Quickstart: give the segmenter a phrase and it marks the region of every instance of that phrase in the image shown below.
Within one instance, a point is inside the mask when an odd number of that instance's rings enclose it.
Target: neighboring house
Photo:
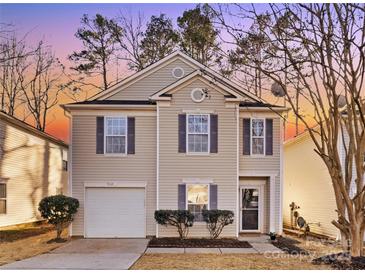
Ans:
[[[41,219],[38,210],[38,204],[43,197],[60,193],[67,193],[67,155],[68,147],[65,143],[46,133],[40,131],[26,123],[4,113],[0,111],[0,227],[36,221]]]
[[[230,81],[184,54],[177,51],[143,70],[136,73],[87,101],[65,105],[65,109],[70,113],[71,126],[70,163],[70,194],[80,201],[80,208],[72,225],[71,234],[87,237],[117,237],[176,236],[177,232],[170,227],[158,226],[154,219],[155,209],[188,209],[194,213],[196,220],[188,235],[194,237],[209,236],[208,231],[201,215],[202,209],[219,209],[232,210],[235,215],[235,222],[224,229],[223,236],[235,237],[244,232],[266,233],[270,231],[282,233],[282,164],[281,160],[283,128],[280,113],[287,109],[264,103],[235,83]]]
[[[293,202],[301,208],[296,210],[306,221],[310,227],[310,231],[320,235],[340,239],[340,232],[331,222],[338,219],[336,211],[336,201],[330,175],[325,164],[318,154],[314,152],[315,144],[307,131],[285,142],[284,147],[284,189],[283,210],[284,226],[290,228],[295,219],[291,217],[291,211],[289,205]],[[345,147],[341,136],[338,141],[338,146],[342,163],[345,161]],[[344,136],[344,141],[348,143],[348,136],[345,131]],[[354,192],[356,186],[353,182],[350,194]],[[354,165],[353,174],[356,171]]]

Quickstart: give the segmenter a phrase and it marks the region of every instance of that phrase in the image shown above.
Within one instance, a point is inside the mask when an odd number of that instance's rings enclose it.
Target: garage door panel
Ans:
[[[117,237],[145,237],[145,203],[144,205],[145,194],[143,188],[86,188],[86,206],[85,223],[86,237],[108,237],[112,238]]]

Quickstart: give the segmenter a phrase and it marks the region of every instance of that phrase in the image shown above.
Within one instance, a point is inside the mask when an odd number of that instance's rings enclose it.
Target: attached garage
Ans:
[[[85,237],[90,238],[144,238],[146,234],[145,229],[146,225],[145,222],[145,188],[123,187],[85,187]]]

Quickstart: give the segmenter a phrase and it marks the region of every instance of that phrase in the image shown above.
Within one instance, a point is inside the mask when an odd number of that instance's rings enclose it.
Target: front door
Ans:
[[[262,192],[260,186],[245,186],[240,188],[241,218],[240,224],[242,232],[261,232],[261,210],[262,196],[261,198]]]

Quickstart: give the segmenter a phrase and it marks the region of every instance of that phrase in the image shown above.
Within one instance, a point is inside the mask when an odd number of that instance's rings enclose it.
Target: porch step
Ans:
[[[241,241],[246,241],[252,243],[268,243],[270,239],[268,235],[260,234],[262,235],[239,235],[238,240]]]

